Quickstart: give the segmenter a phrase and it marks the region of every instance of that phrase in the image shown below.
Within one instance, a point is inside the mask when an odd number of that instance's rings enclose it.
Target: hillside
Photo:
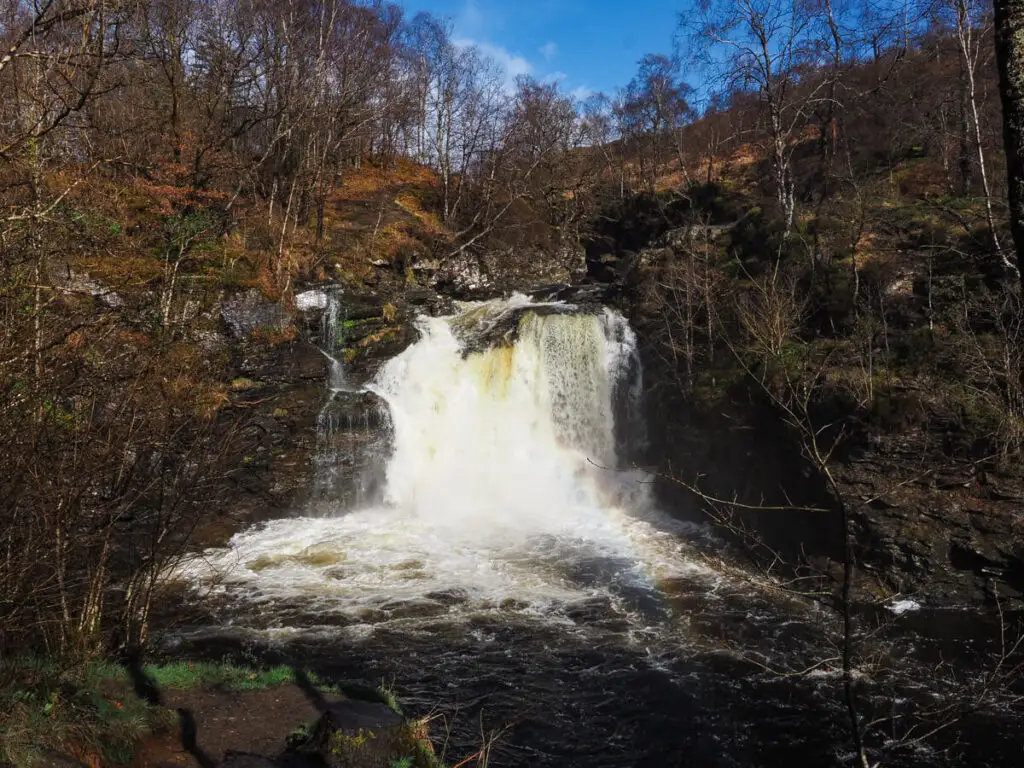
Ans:
[[[129,685],[119,671],[112,700],[79,675],[98,659],[134,660],[174,628],[216,630],[167,652],[218,653],[274,653],[311,626],[330,642],[301,648],[339,673],[407,672],[429,696],[465,697],[473,721],[459,748],[484,740],[484,703],[520,727],[504,765],[538,754],[558,766],[577,726],[627,766],[641,753],[659,765],[731,748],[757,765],[762,743],[787,759],[792,722],[818,761],[850,748],[864,766],[916,751],[919,739],[892,739],[896,721],[932,734],[987,707],[1013,714],[1020,701],[1020,648],[1012,621],[1024,604],[1024,311],[1015,264],[993,28],[988,10],[971,2],[833,17],[831,4],[761,4],[703,3],[675,55],[647,54],[623,89],[579,103],[554,81],[505,77],[484,48],[465,44],[444,20],[384,3],[53,2],[11,4],[0,20],[0,499],[0,655],[18,657],[14,715],[0,713],[0,758],[28,768],[36,732],[71,750],[78,714],[100,741]],[[941,657],[945,616],[962,615],[977,657],[908,696],[871,664],[920,638]],[[406,350],[389,376],[419,422],[403,429],[382,390],[362,387]],[[243,564],[252,582],[193,578],[185,598],[182,573],[220,559]],[[378,493],[396,453],[407,461],[401,520]],[[496,300],[428,333],[417,317],[451,315],[465,299]],[[890,703],[936,693],[937,712],[887,714]],[[139,721],[100,768],[120,764],[149,723]],[[532,366],[509,398],[517,344]],[[753,741],[733,714],[740,698],[752,703]],[[600,428],[600,467],[576,432]],[[921,610],[921,623],[885,636],[902,613]],[[726,30],[751,55],[724,56]],[[729,655],[734,635],[756,658]],[[792,668],[773,667],[777,641]],[[679,711],[695,724],[680,742]],[[516,292],[555,306],[535,311]],[[493,594],[473,591],[496,572]]]

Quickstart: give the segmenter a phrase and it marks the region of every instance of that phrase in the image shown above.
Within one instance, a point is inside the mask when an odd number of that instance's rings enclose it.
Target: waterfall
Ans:
[[[342,291],[338,288],[327,292],[324,310],[321,319],[321,348],[328,360],[328,376],[327,387],[331,392],[346,389],[346,383],[342,363],[338,358],[343,345],[343,336]]]
[[[520,299],[512,302],[489,302],[450,318],[427,318],[420,321],[421,341],[385,365],[371,387],[389,403],[394,429],[394,452],[387,468],[386,502],[414,514],[476,536],[508,535],[512,528],[524,534],[555,528],[573,516],[553,510],[599,508],[605,503],[604,495],[619,481],[615,415],[615,397],[635,395],[635,388],[626,385],[636,366],[634,337],[621,333],[623,319],[607,310],[579,313],[561,305],[532,305]],[[472,352],[481,336],[501,339],[498,343]]]
[[[346,388],[343,366],[338,357],[343,345],[344,318],[343,313],[342,288],[336,284],[325,288],[305,291],[295,296],[295,305],[300,311],[321,310],[318,348],[328,361],[328,374],[327,387],[330,392]]]
[[[627,593],[655,603],[657,579],[697,569],[692,560],[679,558],[679,525],[660,516],[648,502],[646,476],[623,467],[629,414],[636,414],[641,378],[635,337],[624,318],[608,309],[536,303],[518,295],[510,300],[468,304],[450,317],[421,317],[419,340],[386,363],[362,393],[332,392],[330,418],[343,418],[354,398],[369,398],[389,415],[390,455],[378,460],[365,444],[348,446],[370,464],[386,467],[379,496],[341,498],[325,484],[314,516],[273,521],[235,536],[226,549],[207,552],[203,565],[218,573],[218,587],[263,607],[309,599],[318,615],[336,611],[357,623],[379,615],[407,615],[449,611],[451,595],[461,595],[473,611],[504,605],[507,600],[534,608],[588,599],[600,591],[614,599]],[[334,471],[348,459],[336,454]]]
[[[339,449],[337,438],[341,427],[353,425],[343,425],[342,418],[338,413],[338,394],[346,390],[343,366],[338,356],[342,346],[343,318],[342,312],[341,289],[336,289],[318,293],[319,306],[322,310],[320,325],[320,350],[327,360],[326,396],[317,419],[315,452],[313,457],[314,471],[312,503],[317,504],[336,495],[343,456]]]
[[[346,376],[342,358],[345,341],[345,307],[341,287],[334,287],[328,290],[316,292],[315,300],[305,299],[306,304],[321,309],[318,347],[328,360],[325,398],[317,419],[313,482],[309,505],[321,515],[335,514],[338,510],[368,503],[376,498],[379,472],[376,466],[385,460],[386,440],[381,437],[389,432],[387,406],[369,392],[351,386]]]

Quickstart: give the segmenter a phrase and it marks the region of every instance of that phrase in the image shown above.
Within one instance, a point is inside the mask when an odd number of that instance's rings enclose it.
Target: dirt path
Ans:
[[[288,735],[301,726],[315,721],[319,713],[304,691],[296,685],[282,685],[258,691],[236,692],[206,689],[184,690],[167,690],[163,693],[165,706],[179,711],[180,726],[175,732],[145,739],[137,749],[130,768],[164,768],[183,766],[208,768],[220,762],[228,750],[274,757],[283,752]]]

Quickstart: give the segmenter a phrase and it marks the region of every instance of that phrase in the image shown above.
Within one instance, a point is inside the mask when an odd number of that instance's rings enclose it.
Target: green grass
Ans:
[[[158,688],[187,689],[202,686],[218,687],[236,691],[260,690],[276,686],[296,683],[296,677],[292,667],[282,666],[261,669],[241,667],[226,663],[194,662],[178,662],[169,664],[155,665],[145,665],[144,670]],[[308,678],[318,689],[326,691],[332,688],[310,672]]]
[[[237,691],[257,690],[297,682],[293,667],[279,666],[265,668],[240,666],[226,662],[191,662],[184,661],[164,664],[145,664],[143,670],[157,688],[189,689],[201,686],[220,687]],[[131,681],[128,671],[119,664],[101,661],[92,661],[71,665],[62,665],[45,658],[26,656],[4,662],[0,676],[0,684],[12,679],[33,690],[40,686],[69,685],[79,688],[97,688],[105,681],[127,683]],[[333,689],[313,673],[306,673],[309,680],[321,690],[328,691]]]
[[[398,715],[404,715],[395,694],[393,682],[389,683],[382,679],[381,684],[378,690],[382,697],[385,704]]]

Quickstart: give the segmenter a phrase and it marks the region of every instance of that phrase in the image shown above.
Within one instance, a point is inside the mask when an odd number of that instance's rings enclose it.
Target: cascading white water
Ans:
[[[348,390],[342,363],[339,358],[343,325],[342,293],[340,288],[334,286],[331,290],[305,293],[296,298],[298,304],[301,298],[307,306],[321,309],[319,348],[327,360],[326,396],[317,419],[316,448],[313,460],[314,465],[313,498],[317,500],[336,491],[338,476],[338,466],[342,458],[339,454],[336,437],[341,424],[336,413],[338,395]]]
[[[335,504],[325,516],[284,518],[244,532],[182,573],[203,587],[203,600],[220,591],[224,614],[190,634],[197,639],[221,634],[296,644],[297,659],[319,646],[320,661],[371,670],[386,669],[419,694],[419,711],[470,712],[472,729],[462,746],[475,750],[485,722],[525,724],[505,764],[572,765],[601,761],[610,765],[673,764],[688,758],[703,765],[764,765],[758,731],[776,733],[763,743],[789,748],[802,731],[813,734],[804,763],[822,764],[835,756],[834,719],[820,714],[822,702],[843,700],[831,683],[835,678],[833,651],[842,638],[817,605],[781,600],[775,587],[758,596],[748,575],[729,583],[727,566],[703,567],[686,540],[696,530],[664,519],[646,501],[642,474],[619,471],[621,434],[636,406],[641,383],[634,335],[623,317],[609,311],[581,312],[566,306],[532,304],[522,298],[468,306],[453,317],[421,320],[422,339],[385,365],[367,392],[333,392],[333,397],[384,398],[395,430],[382,505],[350,508]],[[732,718],[753,712],[774,718],[756,729]],[[893,677],[886,674],[877,706],[894,701]],[[860,675],[864,691],[877,666]],[[802,729],[793,713],[811,715]],[[920,692],[918,679],[905,690]],[[900,664],[908,662],[901,642]]]
[[[535,304],[521,296],[508,300],[469,305],[453,317],[420,319],[421,339],[385,365],[369,388],[390,405],[394,450],[388,462],[384,506],[353,510],[337,509],[332,517],[279,520],[235,537],[227,549],[207,553],[215,570],[230,570],[224,583],[227,590],[266,602],[303,597],[314,601],[318,608],[357,617],[398,603],[428,604],[440,593],[458,593],[477,608],[511,599],[535,606],[574,600],[617,584],[650,585],[653,578],[696,569],[689,560],[677,558],[679,528],[663,520],[651,524],[642,477],[618,469],[616,429],[616,397],[637,397],[635,338],[624,319],[609,310],[583,312],[565,305]],[[606,575],[604,585],[574,575],[582,562]]]
[[[328,389],[332,391],[343,390],[346,386],[343,366],[339,358],[339,353],[342,343],[342,298],[341,291],[337,289],[327,292],[324,310],[321,319],[321,334],[324,354],[328,357]]]
[[[611,476],[616,465],[611,377],[620,363],[616,351],[605,344],[604,317],[591,314],[537,314],[529,311],[520,317],[516,344],[490,348],[465,357],[449,318],[426,319],[421,324],[423,340],[385,366],[373,387],[391,406],[396,448],[388,466],[387,502],[426,522],[451,529],[450,535],[477,539],[532,536],[542,531],[561,531],[577,522],[568,510],[597,510],[602,506],[600,475]]]

